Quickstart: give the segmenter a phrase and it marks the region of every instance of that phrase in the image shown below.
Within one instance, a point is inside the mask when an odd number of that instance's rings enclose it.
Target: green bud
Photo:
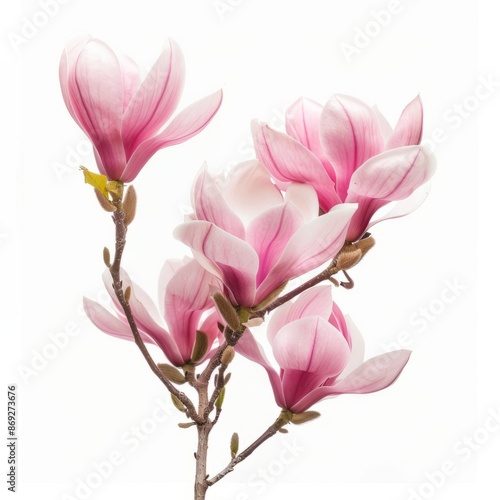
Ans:
[[[239,437],[237,433],[233,433],[233,434],[231,438],[230,445],[231,458],[234,459],[236,456],[238,452],[239,446]]]
[[[164,376],[170,381],[176,384],[180,385],[185,383],[186,381],[184,374],[182,373],[174,367],[166,363],[158,363],[158,367]]]
[[[223,386],[215,403],[215,405],[217,408],[221,408],[224,400],[225,394],[225,386]]]
[[[206,353],[209,347],[208,342],[208,338],[206,334],[200,331],[196,331],[196,337],[195,342],[193,346],[191,357],[191,362],[196,363],[202,360]]]
[[[294,414],[293,415],[291,419],[291,423],[297,425],[299,425],[317,418],[320,416],[320,413],[315,411],[305,411],[305,412]]]
[[[186,409],[186,408],[182,402],[173,394],[171,392],[171,398],[174,405],[179,411],[185,413]]]

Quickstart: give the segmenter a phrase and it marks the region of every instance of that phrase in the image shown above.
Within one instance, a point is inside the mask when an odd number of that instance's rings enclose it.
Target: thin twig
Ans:
[[[109,268],[112,277],[114,290],[119,303],[122,307],[137,345],[151,369],[172,394],[174,394],[184,405],[190,418],[198,424],[202,424],[204,421],[198,414],[191,400],[182,392],[175,388],[171,382],[166,378],[150,355],[140,335],[128,301],[125,299],[120,275],[121,261],[126,242],[126,237],[127,227],[125,223],[125,213],[120,206],[113,214],[113,220],[115,224],[116,231],[115,242],[115,255],[113,263]]]
[[[323,281],[328,280],[337,270],[333,261],[326,269],[293,290],[278,298],[264,309],[253,313],[251,318],[263,318],[268,313],[292,299],[304,291],[318,284]]]
[[[211,486],[233,471],[236,465],[241,462],[254,452],[253,451],[278,432],[285,422],[282,419],[278,418],[265,432],[243,451],[231,460],[227,466],[220,472],[211,479],[207,479],[208,486]]]

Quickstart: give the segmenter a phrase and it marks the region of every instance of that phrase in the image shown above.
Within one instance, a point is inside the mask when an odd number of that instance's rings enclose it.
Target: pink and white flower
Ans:
[[[128,57],[118,56],[101,40],[87,36],[82,39],[74,40],[66,46],[61,58],[59,71],[60,81],[63,97],[70,114],[91,140],[99,171],[111,180],[131,182],[151,157],[160,149],[184,142],[204,129],[219,109],[222,99],[222,91],[218,91],[192,104],[182,111],[165,127],[178,105],[183,90],[185,75],[184,57],[177,43],[170,39],[142,83],[138,65]]]
[[[249,161],[234,167],[227,178],[212,177],[204,167],[196,180],[193,192],[194,215],[191,220],[176,228],[174,236],[189,246],[201,264],[221,280],[233,304],[248,307],[256,306],[286,282],[315,268],[334,258],[343,245],[348,225],[356,206],[352,204],[340,204],[322,217],[318,217],[318,200],[313,188],[305,184],[291,183],[284,194],[274,184],[265,168],[257,161]]]
[[[268,360],[262,347],[247,328],[235,348],[242,355],[264,367],[268,374],[277,405],[294,413],[304,412],[314,404],[325,398],[342,394],[364,394],[378,391],[391,385],[399,375],[409,359],[410,351],[406,350],[395,351],[380,355],[363,362],[363,350],[362,341],[352,324],[348,326],[342,312],[332,300],[330,286],[319,286],[308,290],[300,295],[294,303],[289,302],[282,306],[275,312],[268,325],[268,337],[274,357],[279,367],[278,372]]]
[[[347,241],[357,241],[375,223],[385,219],[403,216],[417,208],[427,196],[428,187],[419,188],[427,183],[434,173],[436,161],[433,153],[419,144],[422,136],[423,111],[420,97],[416,98],[405,107],[394,131],[376,108],[372,108],[360,100],[350,96],[338,95],[332,97],[324,107],[314,101],[303,98],[296,101],[286,112],[286,134],[271,129],[268,125],[255,121],[252,126],[256,155],[282,187],[291,182],[301,182],[312,186],[317,191],[321,209],[326,212],[339,203],[357,203],[358,207],[347,234]],[[371,220],[377,210],[389,202],[405,200],[382,218],[376,221]]]
[[[162,319],[152,300],[139,286],[132,282],[127,274],[122,270],[123,288],[131,286],[130,306],[141,337],[144,342],[157,345],[173,365],[180,367],[190,362],[197,330],[201,331],[207,336],[209,349],[202,361],[206,358],[213,343],[218,337],[219,332],[217,324],[219,316],[213,309],[213,302],[211,298],[213,287],[217,286],[217,280],[194,260],[189,260],[184,262],[168,260],[162,269],[159,281],[159,302]],[[105,333],[122,339],[134,341],[128,322],[115,296],[109,271],[105,270],[104,283],[114,303],[116,314],[112,313],[96,302],[84,297],[84,310],[94,325]]]

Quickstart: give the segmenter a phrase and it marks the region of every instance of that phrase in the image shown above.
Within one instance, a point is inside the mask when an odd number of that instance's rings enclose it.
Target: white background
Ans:
[[[496,184],[500,75],[495,2],[408,0],[339,1],[229,0],[111,2],[92,0],[26,1],[2,14],[2,209],[0,219],[1,309],[4,407],[8,383],[18,385],[18,499],[192,498],[194,431],[176,427],[184,417],[170,406],[169,398],[132,344],[109,337],[93,328],[81,312],[82,294],[103,300],[101,247],[112,245],[113,225],[83,181],[77,165],[95,166],[86,138],[69,116],[59,91],[58,60],[67,39],[77,32],[90,33],[137,60],[145,72],[157,56],[168,35],[178,41],[186,56],[187,76],[181,107],[222,87],[225,94],[223,106],[210,126],[194,140],[157,153],[134,183],[139,195],[138,216],[130,230],[124,265],[134,278],[155,297],[157,274],[165,258],[182,256],[188,251],[170,236],[189,206],[189,188],[194,175],[205,160],[215,172],[252,157],[249,121],[255,117],[282,128],[284,108],[303,94],[323,103],[334,93],[351,94],[379,107],[394,126],[403,107],[419,92],[425,106],[425,141],[434,148],[439,162],[430,197],[414,215],[374,227],[377,246],[352,274],[357,284],[353,291],[335,290],[335,298],[360,327],[370,356],[401,346],[415,351],[398,383],[381,393],[363,396],[344,396],[317,404],[322,418],[272,439],[207,494],[209,499],[230,500],[318,497],[322,498],[404,500],[412,498],[456,499],[494,497],[500,423],[484,428],[500,410],[495,371],[498,365],[497,342],[496,222],[489,212],[498,213]],[[209,473],[214,474],[229,461],[229,436],[238,430],[242,446],[254,440],[278,415],[264,371],[243,360],[235,361],[222,416],[210,446]],[[358,48],[347,58],[347,44]],[[423,321],[423,309],[434,311]],[[0,458],[7,462],[7,447]]]

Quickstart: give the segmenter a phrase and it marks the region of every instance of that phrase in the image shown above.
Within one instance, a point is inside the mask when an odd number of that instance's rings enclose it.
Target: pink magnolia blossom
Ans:
[[[347,241],[356,241],[361,238],[368,228],[381,220],[406,215],[419,206],[427,195],[427,188],[418,189],[429,181],[435,170],[435,158],[432,152],[419,144],[421,140],[423,114],[421,101],[418,96],[405,107],[394,131],[376,108],[372,108],[354,97],[336,95],[323,107],[314,101],[302,98],[297,101],[287,110],[286,121],[287,134],[273,130],[268,125],[254,121],[252,127],[257,156],[264,164],[279,184],[283,186],[290,182],[301,182],[313,186],[318,195],[321,209],[326,212],[341,202],[358,203],[358,208],[352,219],[347,235]],[[385,204],[405,199],[381,219],[372,221],[375,212]]]
[[[150,297],[138,286],[132,282],[126,273],[122,271],[123,288],[131,286],[132,293],[129,302],[142,339],[147,343],[157,344],[172,364],[179,367],[190,361],[197,330],[201,331],[207,335],[210,348],[219,333],[217,323],[219,316],[215,311],[209,312],[213,307],[211,292],[217,280],[194,260],[187,262],[167,261],[161,272],[159,282],[159,302],[162,319]],[[129,325],[113,291],[110,273],[106,270],[104,276],[104,283],[113,301],[117,314],[112,314],[100,304],[84,297],[84,310],[94,325],[105,333],[124,339],[134,341]],[[162,325],[166,323],[167,329]]]
[[[338,306],[332,301],[330,286],[319,286],[308,290],[300,295],[294,303],[289,302],[279,308],[269,322],[268,335],[274,357],[280,369],[276,371],[266,357],[263,348],[257,342],[250,331],[246,330],[236,346],[236,351],[264,367],[268,374],[277,405],[294,413],[301,413],[317,402],[327,397],[350,393],[359,394],[375,392],[385,388],[393,383],[399,375],[409,359],[410,351],[406,350],[395,351],[380,355],[363,362],[363,351],[362,342],[352,324],[348,326]]]
[[[59,71],[61,88],[65,103],[70,113],[92,142],[99,171],[110,179],[128,182],[133,181],[147,161],[160,149],[183,142],[197,134],[210,122],[221,104],[222,91],[216,92],[194,103],[182,111],[165,127],[178,105],[183,89],[185,74],[184,60],[180,47],[170,39],[142,83],[138,66],[129,57],[119,57],[103,42],[94,38],[86,37],[69,43],[62,54]]]
[[[340,204],[322,217],[318,217],[318,202],[316,194],[310,186],[304,184],[290,183],[284,196],[272,181],[266,169],[257,161],[249,161],[234,167],[227,178],[212,177],[204,167],[196,180],[193,192],[194,215],[192,220],[180,225],[174,232],[175,237],[189,246],[200,263],[222,281],[233,304],[249,307],[255,306],[289,280],[307,272],[334,258],[343,245],[348,224],[356,206],[351,204]]]

